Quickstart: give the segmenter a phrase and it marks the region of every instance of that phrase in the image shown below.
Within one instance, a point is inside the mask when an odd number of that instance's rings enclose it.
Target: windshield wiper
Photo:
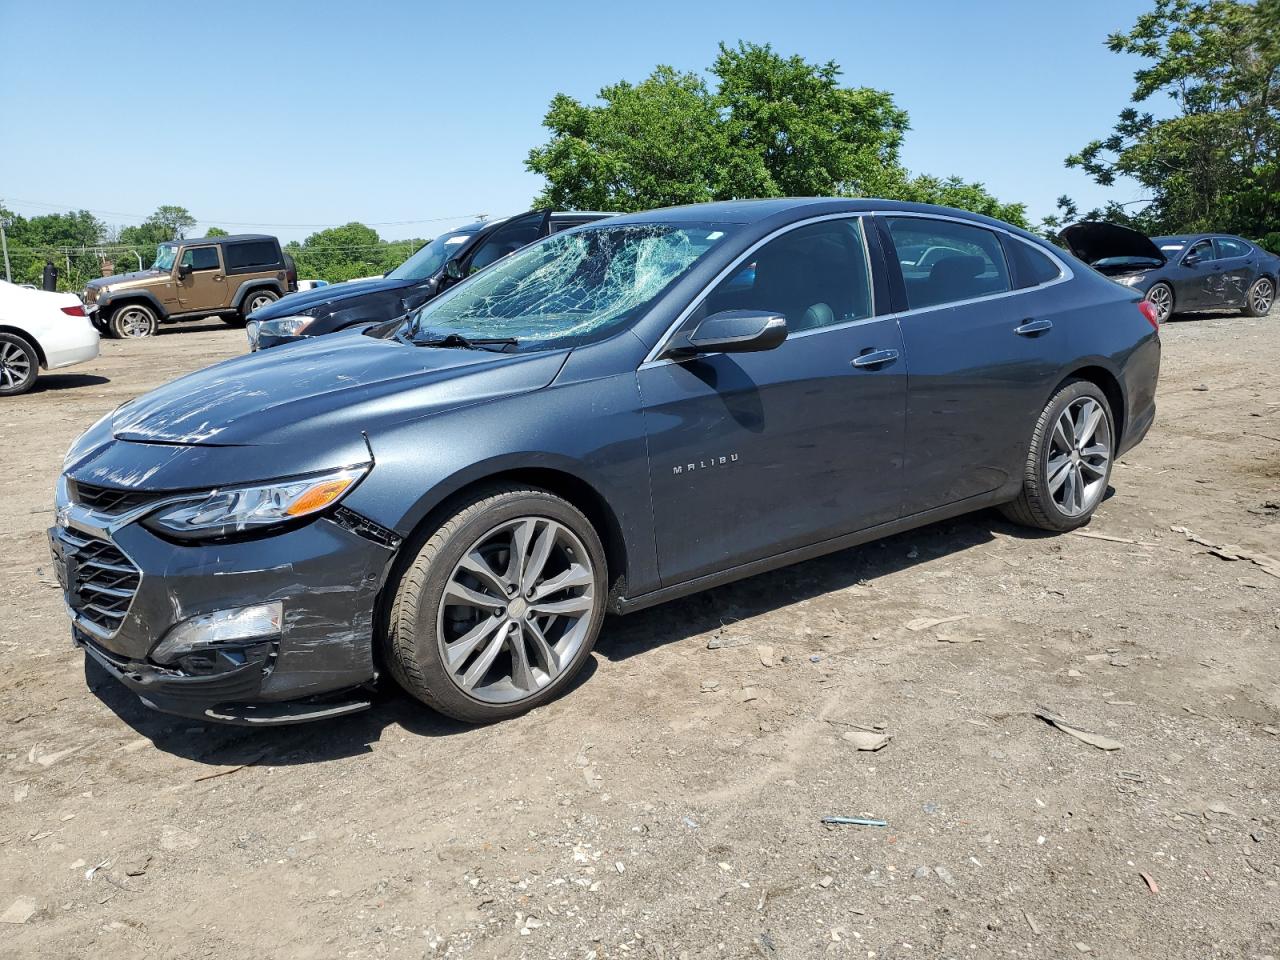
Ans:
[[[442,337],[413,341],[416,346],[446,348],[479,349],[490,345],[511,346],[518,346],[518,339],[506,337],[467,337],[457,333],[450,333]]]

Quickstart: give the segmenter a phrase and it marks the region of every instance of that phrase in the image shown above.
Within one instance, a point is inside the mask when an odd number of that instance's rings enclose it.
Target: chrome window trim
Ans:
[[[868,260],[868,271],[873,269],[869,261],[869,248],[866,241],[865,218],[882,217],[928,219],[953,222],[1005,235],[1047,257],[1060,268],[1058,277],[1030,287],[1018,288],[987,295],[884,314],[875,314],[875,276],[870,273],[873,315],[866,318],[789,334],[787,340],[865,324],[869,322],[891,320],[1034,292],[1074,279],[1074,271],[1057,253],[1004,228],[949,215],[909,211],[873,210],[869,211],[849,211],[808,218],[781,227],[756,242],[716,275],[680,313],[640,364],[638,370],[669,363],[684,362],[693,357],[661,358],[672,337],[715,287],[740,266],[763,245],[792,230],[815,223],[839,219],[859,219],[863,238],[864,257]],[[717,354],[699,354],[705,357]]]

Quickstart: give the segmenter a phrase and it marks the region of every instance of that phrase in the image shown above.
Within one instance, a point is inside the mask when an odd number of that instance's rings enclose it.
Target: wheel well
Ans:
[[[570,503],[585,515],[599,535],[605,551],[610,600],[625,593],[626,557],[625,540],[615,514],[602,496],[589,484],[574,475],[548,468],[528,468],[504,471],[477,479],[460,488],[433,507],[404,539],[376,602],[373,654],[379,673],[384,670],[386,653],[382,640],[387,634],[392,604],[400,574],[414,559],[410,552],[421,545],[437,527],[482,489],[497,484],[525,484],[549,491]]]
[[[166,315],[164,311],[157,308],[156,304],[149,297],[125,295],[110,301],[107,308],[110,314],[124,306],[139,305],[148,308],[155,314],[157,321],[165,319]]]
[[[574,475],[552,468],[521,468],[489,475],[466,484],[430,510],[406,539],[406,543],[415,541],[423,533],[432,531],[479,489],[503,483],[525,484],[546,490],[566,500],[584,514],[597,532],[604,548],[611,594],[622,594],[627,566],[625,539],[614,511],[594,487]]]
[[[28,333],[21,329],[0,324],[0,333],[6,333],[17,337],[32,346],[36,353],[41,367],[47,367],[47,360],[42,347],[38,341]]]
[[[1053,392],[1055,394],[1069,380],[1073,379],[1091,381],[1104,393],[1112,412],[1116,435],[1115,440],[1118,445],[1124,434],[1125,424],[1125,408],[1123,392],[1118,381],[1110,371],[1098,366],[1088,366],[1072,372]]]

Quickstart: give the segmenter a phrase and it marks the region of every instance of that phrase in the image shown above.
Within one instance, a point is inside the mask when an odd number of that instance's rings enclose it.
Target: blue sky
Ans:
[[[887,89],[912,117],[902,156],[910,170],[984,181],[1002,200],[1023,200],[1038,220],[1065,191],[1085,205],[1142,196],[1132,184],[1105,191],[1062,164],[1064,156],[1106,131],[1127,100],[1138,61],[1110,53],[1102,41],[1150,7],[1150,0],[1074,0],[1069,4],[1000,0],[881,2],[695,2],[525,2],[381,3],[228,0],[209,5],[83,0],[58,5],[58,15],[27,0],[0,0],[0,202],[25,215],[72,207],[89,207],[110,223],[133,223],[162,203],[184,204],[205,225],[268,230],[286,239],[302,239],[318,224],[444,220],[377,227],[384,237],[429,236],[475,213],[499,215],[526,209],[541,182],[522,167],[528,149],[546,139],[541,121],[551,96],[561,91],[586,100],[617,79],[640,80],[659,62],[689,71],[706,69],[720,40],[770,42],[781,52],[842,64],[845,83]]]

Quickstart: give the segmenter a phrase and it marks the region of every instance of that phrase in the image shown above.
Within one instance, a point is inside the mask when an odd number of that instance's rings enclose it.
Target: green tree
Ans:
[[[322,279],[332,282],[340,282],[361,277],[381,275],[399,264],[416,248],[415,241],[402,241],[392,245],[383,241],[374,229],[355,221],[342,226],[325,229],[312,234],[301,244],[291,243],[285,248],[295,261],[299,277]]]
[[[898,151],[909,125],[908,117],[884,90],[842,87],[837,63],[810,63],[798,56],[783,56],[768,46],[740,42],[735,48],[722,44],[709,72],[718,81],[713,91],[701,77],[662,65],[638,85],[623,81],[601,89],[598,104],[585,104],[563,93],[555,96],[543,121],[551,136],[546,143],[531,150],[525,165],[547,181],[535,204],[557,208],[632,211],[668,205],[731,198],[816,195],[875,196],[927,201],[972,209],[1023,224],[1026,212],[1021,205],[1001,203],[980,184],[911,174],[899,164]]]
[[[208,237],[224,237],[230,235],[228,231],[215,226],[207,229],[205,236]]]
[[[157,245],[169,241],[184,238],[197,222],[187,209],[180,206],[162,205],[141,224],[124,227],[119,232],[118,243],[129,248],[128,257],[132,257],[135,251],[140,256],[145,267],[154,261]]]
[[[1280,0],[1155,0],[1154,9],[1140,16],[1129,31],[1110,36],[1106,42],[1112,52],[1142,56],[1149,63],[1137,71],[1130,105],[1122,110],[1110,136],[1093,141],[1066,159],[1067,166],[1081,168],[1104,187],[1130,176],[1145,188],[1152,202],[1138,218],[1152,230],[1174,232],[1205,230],[1235,232],[1280,247],[1276,226],[1280,204]],[[1139,108],[1159,93],[1168,96],[1174,105],[1173,115],[1161,118]]]

